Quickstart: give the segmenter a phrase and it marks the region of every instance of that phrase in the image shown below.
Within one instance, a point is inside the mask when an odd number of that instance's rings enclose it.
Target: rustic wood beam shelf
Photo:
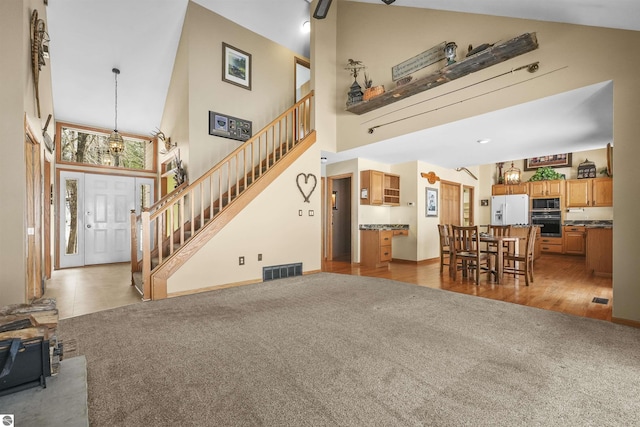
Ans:
[[[363,101],[352,105],[347,108],[349,112],[360,115],[374,110],[454,80],[531,51],[538,48],[536,33],[525,33],[513,39],[493,46],[448,66],[442,68],[424,77],[385,92],[367,101]]]

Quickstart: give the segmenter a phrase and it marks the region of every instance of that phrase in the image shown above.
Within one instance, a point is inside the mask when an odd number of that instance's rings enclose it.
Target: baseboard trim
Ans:
[[[439,263],[439,258],[426,259],[417,261],[400,259],[393,258],[391,262],[404,264],[421,265],[425,265],[435,263]]]
[[[631,320],[622,318],[612,317],[611,321],[614,323],[620,324],[637,328],[640,328],[640,321]]]
[[[255,280],[250,280],[220,285],[216,285],[208,287],[190,290],[174,292],[167,294],[166,298],[171,298],[176,297],[183,296],[205,292],[224,289],[242,286],[254,284],[259,283],[264,283],[262,279],[253,279]],[[308,271],[303,271],[302,275],[314,274],[322,272],[321,270],[312,270]]]

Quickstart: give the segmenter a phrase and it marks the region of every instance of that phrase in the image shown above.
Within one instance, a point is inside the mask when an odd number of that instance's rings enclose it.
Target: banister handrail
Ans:
[[[169,193],[164,196],[156,202],[151,206],[142,210],[149,212],[154,211],[176,196],[181,192],[188,186],[188,182],[184,182],[176,187]]]
[[[132,249],[132,272],[142,272],[143,298],[147,299],[152,298],[151,274],[189,240],[202,231],[205,225],[226,208],[240,195],[299,143],[313,133],[310,127],[313,91],[311,92],[226,156],[214,166],[197,179],[187,185],[183,184],[137,216],[132,218],[135,227],[141,226],[141,239],[142,261],[138,261],[138,253]],[[152,267],[151,255],[158,258]]]
[[[293,110],[297,107],[304,104],[313,97],[314,91],[311,92],[271,122],[264,127],[261,131],[254,135],[220,161],[190,185],[188,187],[196,186],[204,180],[215,170],[221,165],[233,158],[240,152],[242,151],[256,139],[265,134],[276,124],[280,122],[284,118]]]

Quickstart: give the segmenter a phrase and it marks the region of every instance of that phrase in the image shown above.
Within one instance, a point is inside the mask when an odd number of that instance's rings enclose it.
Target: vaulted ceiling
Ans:
[[[118,80],[118,127],[122,131],[147,135],[159,127],[188,0],[50,0],[47,9],[50,43],[55,119],[110,129],[114,123],[114,75],[111,70],[117,66],[121,71]],[[398,0],[388,6],[377,0],[333,0],[380,3],[380,7],[418,7],[580,24],[640,31],[640,2],[633,0],[550,0],[534,2],[519,0]],[[306,0],[193,0],[201,5],[304,56],[309,54],[309,35],[301,31],[301,23],[310,17],[310,3]],[[565,96],[569,104],[589,94],[601,96],[605,104],[610,101],[609,84],[587,89],[575,98]],[[449,128],[434,130],[452,136],[457,129],[453,123]],[[592,109],[584,114],[594,114]],[[602,104],[594,107],[601,110]]]

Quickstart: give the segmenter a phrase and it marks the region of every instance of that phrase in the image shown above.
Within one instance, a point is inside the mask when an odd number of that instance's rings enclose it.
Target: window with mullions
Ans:
[[[125,148],[122,153],[113,155],[109,150],[108,140],[109,134],[96,131],[66,126],[60,126],[60,160],[64,162],[140,170],[153,170],[153,145],[151,141],[131,137],[123,136]]]

